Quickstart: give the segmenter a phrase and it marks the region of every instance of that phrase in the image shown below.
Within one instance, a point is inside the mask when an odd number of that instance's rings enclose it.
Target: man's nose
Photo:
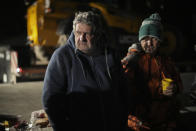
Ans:
[[[83,32],[80,36],[80,41],[85,41],[86,43],[86,34],[84,33]]]
[[[147,41],[147,45],[151,45],[152,44],[152,40],[150,39],[148,40]]]

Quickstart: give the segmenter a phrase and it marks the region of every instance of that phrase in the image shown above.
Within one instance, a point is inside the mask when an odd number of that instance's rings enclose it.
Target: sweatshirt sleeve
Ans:
[[[53,56],[51,58],[45,74],[43,90],[42,95],[42,99],[43,107],[48,116],[50,123],[54,130],[54,131],[58,131],[63,129],[65,126],[67,117],[66,108],[67,110],[66,103],[66,95],[67,79],[65,70],[64,66],[66,65],[63,63],[63,59],[62,54],[61,56],[59,52],[54,52]]]

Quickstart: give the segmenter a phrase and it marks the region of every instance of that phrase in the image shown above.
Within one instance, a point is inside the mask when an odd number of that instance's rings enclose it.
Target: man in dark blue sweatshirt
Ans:
[[[102,19],[101,15],[90,11],[86,12],[81,12],[77,13],[73,22],[73,31],[70,36],[65,45],[57,49],[52,56],[47,69],[44,81],[43,96],[43,107],[48,116],[51,125],[54,131],[125,131],[127,124],[127,119],[128,115],[126,107],[126,88],[120,59],[116,53],[108,47],[109,41],[107,35],[106,28]]]

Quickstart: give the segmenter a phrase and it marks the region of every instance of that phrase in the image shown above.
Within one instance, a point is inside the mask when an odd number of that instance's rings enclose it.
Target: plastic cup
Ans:
[[[172,79],[168,78],[164,78],[162,81],[162,91],[168,90],[167,89],[167,87],[171,85],[170,84],[174,81]]]

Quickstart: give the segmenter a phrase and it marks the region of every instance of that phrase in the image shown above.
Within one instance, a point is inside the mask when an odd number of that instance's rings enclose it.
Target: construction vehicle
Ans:
[[[127,52],[127,48],[133,43],[137,42],[138,40],[137,36],[139,28],[143,19],[141,16],[134,16],[129,13],[123,12],[111,5],[110,6],[106,4],[98,2],[85,2],[65,0],[37,0],[27,8],[27,27],[28,43],[31,47],[34,53],[33,57],[31,59],[31,64],[38,65],[42,65],[45,64],[46,66],[50,58],[55,49],[64,44],[67,38],[72,30],[72,22],[76,11],[91,10],[97,10],[101,13],[107,24],[109,28],[110,34],[113,35],[114,44],[112,46],[122,51],[122,56],[124,55],[123,53]],[[167,42],[166,46],[161,49],[164,51],[166,50],[167,55],[172,53],[176,46],[176,37],[174,32],[167,30],[164,33],[165,38],[164,38]]]

